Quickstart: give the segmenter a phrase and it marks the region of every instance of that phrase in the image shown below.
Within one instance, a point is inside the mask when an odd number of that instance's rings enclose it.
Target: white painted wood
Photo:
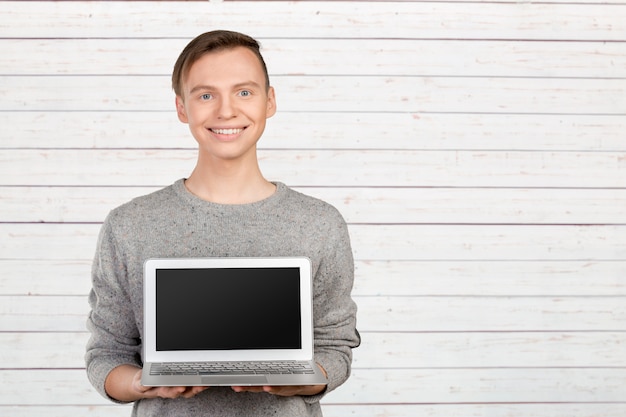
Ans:
[[[626,189],[554,189],[488,188],[346,188],[297,187],[297,190],[329,202],[338,208],[348,223],[360,223],[381,224],[385,223],[444,224],[626,224]],[[102,222],[110,210],[137,197],[156,191],[160,187],[40,187],[13,187],[0,187],[0,218],[7,222]]]
[[[464,368],[535,367],[539,368],[560,367],[622,367],[626,362],[626,358],[621,349],[626,336],[623,332],[580,332],[576,333],[544,332],[512,332],[430,333],[362,333],[363,341],[362,345],[354,351],[354,367],[358,369],[381,368]]]
[[[622,260],[626,254],[626,238],[623,227],[619,226],[494,226],[479,226],[429,225],[423,226],[401,225],[383,225],[379,226],[355,226],[350,229],[356,259],[368,260],[529,260]]]
[[[80,260],[93,259],[96,246],[96,239],[101,225],[63,224],[0,224],[0,259],[27,260],[47,259],[52,260]]]
[[[102,417],[128,417],[131,413],[132,409],[132,405],[99,404],[99,405],[30,405],[0,406],[0,414],[4,416],[19,417],[31,417],[35,415],[39,417],[56,417],[79,416]]]
[[[349,39],[259,38],[270,75],[379,75],[466,76],[571,77],[623,77],[626,73],[626,47],[619,43],[575,42],[547,42],[460,40],[387,39]],[[5,54],[2,73],[18,75],[151,75],[170,75],[175,59],[190,39],[184,38],[127,39],[123,43],[115,39],[71,39],[0,39],[0,52]],[[347,58],[346,51],[351,51]]]
[[[626,304],[623,297],[454,297],[384,296],[380,297],[354,297],[359,309],[358,321],[360,330],[364,332],[413,332],[454,331],[470,332],[477,331],[552,331],[626,331]],[[29,331],[36,332],[55,330],[63,332],[81,332],[85,330],[85,323],[89,308],[86,297],[68,296],[0,296],[0,331],[7,332]]]
[[[91,288],[91,259],[62,261],[37,259],[29,260],[11,260],[1,259],[0,268],[3,272],[0,276],[0,294],[9,295],[65,295],[84,296],[88,294]]]
[[[451,332],[427,333],[422,332],[384,333],[361,332],[363,343],[354,353],[353,366],[357,369],[384,368],[445,368],[544,367],[626,367],[626,357],[621,348],[626,341],[626,334],[622,332],[508,332],[473,332],[469,333]],[[84,368],[85,347],[89,334],[85,332],[68,333],[58,332],[35,333],[31,332],[2,332],[0,336],[0,345],[4,347],[0,353],[0,369],[58,369]],[[406,346],[413,347],[409,351]]]
[[[352,76],[321,76],[313,77],[291,76],[275,76],[272,82],[276,90],[277,106],[285,112],[418,112],[469,113],[597,114],[626,115],[626,83],[623,79],[519,78],[486,77]],[[122,77],[100,76],[79,77],[67,76],[18,76],[0,76],[1,111],[18,109],[22,111],[62,110],[69,111],[173,111],[173,94],[170,89],[170,76],[132,76]],[[97,97],[85,92],[92,90],[96,84],[100,92]]]
[[[626,118],[622,116],[595,115],[485,114],[360,113],[356,112],[328,113],[311,112],[291,113],[279,111],[269,122],[258,147],[265,149],[381,149],[438,150],[610,151],[623,153],[626,149],[623,133],[626,129]],[[196,145],[186,126],[178,121],[172,107],[169,112],[74,112],[66,111],[44,112],[0,112],[0,126],[14,125],[19,133],[0,138],[0,148],[180,148],[194,149]]]
[[[479,331],[553,331],[557,330],[578,331],[626,331],[626,308],[623,298],[577,297],[563,298],[534,297],[357,297],[356,302],[360,309],[359,319],[360,327],[363,331],[397,331],[401,332],[422,331],[460,331],[464,332]]]
[[[291,186],[408,187],[455,187],[624,188],[626,184],[626,158],[622,152],[530,152],[504,151],[411,151],[389,150],[259,150],[259,161],[265,176],[271,180],[278,179]],[[97,186],[166,186],[191,173],[197,159],[197,150],[73,150],[1,149],[0,154],[0,185]]]
[[[0,332],[17,332],[21,331],[36,332],[45,332],[53,330],[64,332],[84,332],[86,328],[86,320],[89,308],[86,296],[55,296],[51,297],[45,296],[0,296]]]
[[[445,259],[440,261],[356,261],[354,294],[364,296],[411,295],[434,296],[626,296],[626,262],[622,261],[525,261],[456,261]]]
[[[516,261],[591,261],[595,260],[612,261],[623,261],[626,257],[626,226],[546,226],[524,225],[400,225],[349,225],[355,259],[363,261],[436,261],[496,261],[501,260]],[[30,260],[37,259],[64,260],[84,260],[93,258],[97,236],[100,224],[0,224],[0,259]]]
[[[440,403],[491,403],[506,399],[518,399],[522,402],[551,402],[555,397],[564,402],[620,402],[626,395],[626,378],[621,369],[532,369],[506,369],[426,369],[356,370],[346,384],[325,397],[325,403],[339,404]],[[4,381],[13,381],[5,389],[4,395],[0,397],[3,405],[8,405],[29,403],[43,405],[63,404],[86,405],[106,404],[104,400],[89,387],[83,370],[23,371],[0,370],[0,378]],[[606,388],[598,392],[593,388],[601,384]]]
[[[245,8],[236,2],[189,2],[183,7],[176,3],[160,2],[85,2],[80,4],[47,2],[0,2],[0,12],[11,25],[2,30],[6,37],[24,38],[87,37],[150,37],[154,36],[190,38],[209,29],[226,27],[247,33],[255,37],[283,37],[287,34],[291,37],[320,38],[369,38],[478,39],[587,40],[622,40],[626,26],[626,7],[622,4],[535,4],[531,3],[383,2],[258,2],[250,2]]]
[[[177,53],[191,37],[216,26],[244,31],[260,39],[278,95],[279,113],[271,120],[260,146],[264,173],[335,204],[348,220],[356,258],[355,296],[364,344],[354,352],[354,375],[347,384],[323,400],[326,417],[623,417],[626,413],[625,369],[626,302],[626,156],[626,2],[551,0],[544,3],[463,1],[421,2],[246,2],[76,2],[0,2],[0,230],[0,416],[129,416],[128,406],[112,406],[89,386],[82,367],[90,267],[100,223],[111,207],[189,174],[195,158],[194,141],[174,114],[168,76]]]
[[[355,264],[355,278],[353,294],[359,296],[396,296],[400,295],[443,296],[626,296],[626,261],[621,260],[609,261],[483,261],[377,261],[357,260]],[[90,275],[91,263],[90,259],[69,261],[32,259],[34,260],[0,260],[0,294],[11,295],[87,295],[91,287]]]
[[[324,416],[329,417],[363,416],[376,417],[482,417],[490,416],[525,417],[610,417],[622,417],[626,412],[626,404],[604,404],[600,403],[566,404],[561,403],[557,404],[548,403],[540,404],[496,404],[492,403],[480,404],[473,404],[417,404],[379,405],[373,404],[361,405],[357,404],[335,405],[323,405]]]
[[[580,401],[585,402],[621,401],[626,395],[625,377],[620,369],[603,370],[587,369],[505,369],[459,369],[453,370],[439,369],[427,370],[417,369],[397,370],[356,370],[346,384],[326,397],[325,401],[331,403],[347,402],[352,403],[434,403],[481,402],[490,403],[502,400],[526,402],[548,402],[552,399],[557,398],[564,402]],[[591,388],[601,383],[604,388],[600,393]],[[577,381],[565,384],[564,381]],[[385,381],[384,385],[376,382]]]
[[[40,332],[36,333],[26,332],[6,332],[0,333],[0,344],[3,348],[0,354],[0,369],[37,369],[76,368],[81,369],[85,367],[84,357],[86,344],[90,335],[84,331],[75,333],[51,332]]]

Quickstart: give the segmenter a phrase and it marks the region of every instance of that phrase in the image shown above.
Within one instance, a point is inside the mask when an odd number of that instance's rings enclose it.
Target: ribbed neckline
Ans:
[[[173,188],[179,197],[188,204],[206,209],[216,209],[221,211],[226,210],[239,210],[243,211],[250,210],[257,210],[262,207],[277,204],[283,197],[287,190],[286,185],[280,182],[271,182],[276,186],[276,190],[273,194],[266,198],[255,202],[242,204],[224,204],[216,203],[204,200],[190,192],[184,184],[185,178],[181,178],[173,184]]]

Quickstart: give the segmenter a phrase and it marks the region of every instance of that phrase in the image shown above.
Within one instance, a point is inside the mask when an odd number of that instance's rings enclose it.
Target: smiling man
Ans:
[[[188,125],[199,146],[198,162],[194,171],[186,183],[187,188],[196,195],[209,201],[238,204],[260,200],[274,193],[276,187],[262,177],[257,161],[256,145],[265,128],[266,120],[276,112],[274,89],[269,86],[265,66],[254,52],[246,46],[206,53],[186,68],[183,62],[182,75],[186,78],[179,86],[174,80],[178,118]]]
[[[101,229],[92,271],[91,312],[86,323],[91,334],[86,353],[87,373],[92,384],[104,396],[115,402],[134,402],[133,416],[200,416],[225,417],[266,415],[289,416],[321,416],[320,398],[348,380],[353,349],[361,342],[356,327],[356,306],[351,297],[354,270],[352,253],[346,223],[334,207],[317,199],[298,193],[280,182],[270,182],[262,175],[257,158],[257,143],[263,134],[267,119],[276,113],[276,98],[257,42],[249,36],[229,31],[213,31],[201,35],[189,43],[177,60],[172,77],[178,120],[187,124],[198,145],[198,159],[190,176],[152,194],[137,198],[111,211]],[[225,257],[304,256],[311,259],[313,273],[314,359],[328,379],[328,385],[235,387],[146,387],[141,385],[143,325],[143,264],[148,258],[181,257]],[[203,317],[190,317],[200,330]],[[249,319],[280,321],[281,317],[260,317]]]

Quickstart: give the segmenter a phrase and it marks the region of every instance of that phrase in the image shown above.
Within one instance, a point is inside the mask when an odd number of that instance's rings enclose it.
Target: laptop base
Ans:
[[[310,374],[271,374],[267,375],[249,374],[230,374],[226,375],[204,374],[200,373],[196,375],[151,375],[150,369],[154,366],[160,366],[160,364],[153,364],[147,363],[143,368],[141,380],[142,385],[147,386],[288,386],[311,385],[327,385],[328,381],[316,364],[311,363],[311,368],[314,372]]]

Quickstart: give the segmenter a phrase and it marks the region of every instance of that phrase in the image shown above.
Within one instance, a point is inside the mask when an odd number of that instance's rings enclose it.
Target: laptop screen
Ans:
[[[205,351],[228,350],[300,349],[302,344],[300,280],[298,267],[228,267],[224,268],[156,268],[156,351],[180,351],[201,350]]]

